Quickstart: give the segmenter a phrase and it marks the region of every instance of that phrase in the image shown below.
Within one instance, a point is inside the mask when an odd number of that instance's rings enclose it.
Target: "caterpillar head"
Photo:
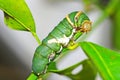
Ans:
[[[85,20],[82,24],[76,27],[76,31],[79,31],[84,33],[85,31],[86,33],[89,32],[91,29],[91,24],[92,24],[89,20]]]
[[[90,20],[89,19],[86,14],[80,11],[75,11],[77,12],[73,12],[69,14],[66,16],[67,20],[74,29],[76,29],[76,33],[78,31],[84,32],[87,32],[91,30],[91,24],[92,24]]]
[[[69,23],[73,28],[74,30],[75,28],[75,33],[74,37],[75,35],[74,40],[78,39],[81,35],[82,33],[86,32],[86,33],[90,31],[91,29],[91,24],[92,24],[90,20],[87,16],[87,15],[80,11],[75,11],[77,12],[73,12],[67,15],[66,18]]]
[[[76,29],[76,31],[87,32],[91,30],[91,21],[89,19],[83,12],[79,11],[80,12],[77,12],[74,18],[74,25]]]

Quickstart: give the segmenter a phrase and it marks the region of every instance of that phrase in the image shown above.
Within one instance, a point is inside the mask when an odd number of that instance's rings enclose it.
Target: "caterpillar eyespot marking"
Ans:
[[[56,57],[56,55],[61,55],[57,53],[61,53],[62,50],[68,46],[69,46],[69,44],[73,41],[74,43],[74,39],[76,41],[81,35],[82,33],[86,32],[86,33],[90,31],[91,29],[91,24],[92,24],[88,17],[81,11],[76,11],[74,12],[73,12],[67,15],[54,29],[50,32],[46,38],[42,40],[42,44],[38,46],[38,47],[35,52],[34,55],[32,62],[32,70],[34,74],[38,76],[46,73],[47,71],[47,69],[49,65]],[[79,34],[80,32],[81,34]]]

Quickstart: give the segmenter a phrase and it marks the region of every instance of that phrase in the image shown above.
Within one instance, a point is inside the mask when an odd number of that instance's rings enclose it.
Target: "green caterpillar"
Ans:
[[[56,58],[56,55],[59,55],[63,49],[64,48],[68,47],[70,43],[72,43],[78,39],[81,35],[82,33],[87,32],[91,30],[91,23],[89,19],[84,13],[80,11],[75,11],[77,12],[73,12],[67,15],[48,35],[44,40],[43,38],[42,44],[39,46],[38,47],[35,52],[32,63],[32,69],[34,74],[38,76],[42,74],[46,73],[47,69],[47,68],[52,61]]]

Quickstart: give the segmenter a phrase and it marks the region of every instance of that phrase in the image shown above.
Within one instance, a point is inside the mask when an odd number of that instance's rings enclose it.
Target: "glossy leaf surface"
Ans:
[[[104,80],[119,80],[120,78],[120,55],[119,53],[103,47],[93,43],[89,42],[81,42],[79,43],[82,48],[87,55],[94,64],[98,70]]]
[[[0,9],[3,10],[5,18],[5,23],[11,28],[17,30],[26,31],[35,32],[36,31],[35,28],[35,24],[32,16],[30,11],[25,2],[25,0],[0,0]]]

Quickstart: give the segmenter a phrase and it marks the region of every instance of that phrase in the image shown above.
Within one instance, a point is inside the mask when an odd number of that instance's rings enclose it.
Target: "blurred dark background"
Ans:
[[[27,67],[23,62],[22,64],[21,60],[18,60],[20,59],[16,56],[15,55],[14,51],[12,51],[12,49],[5,44],[1,37],[0,38],[0,80],[25,80],[26,76],[28,76],[30,69],[29,71]]]

